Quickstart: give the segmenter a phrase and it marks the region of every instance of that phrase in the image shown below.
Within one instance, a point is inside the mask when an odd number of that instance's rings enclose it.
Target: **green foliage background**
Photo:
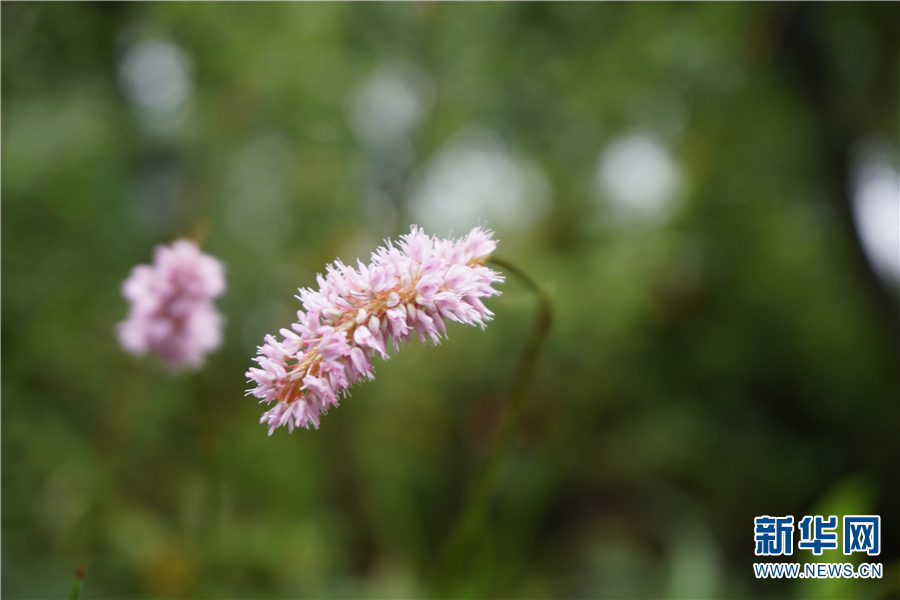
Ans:
[[[381,238],[409,231],[409,183],[460,127],[477,122],[538,163],[548,178],[552,201],[545,217],[526,229],[498,231],[499,253],[530,274],[554,296],[554,324],[533,376],[521,432],[500,481],[489,527],[452,594],[470,597],[897,597],[900,577],[900,417],[897,295],[873,277],[849,220],[847,155],[854,141],[874,133],[898,144],[898,4],[282,3],[2,3],[2,594],[9,598],[61,597],[79,561],[87,566],[83,597],[399,597],[432,595],[436,561],[487,448],[533,317],[536,299],[511,277],[491,305],[497,317],[485,332],[452,326],[443,346],[407,346],[313,430],[267,436],[243,378],[262,336],[290,323],[299,304],[291,296],[335,258],[365,258]],[[223,346],[198,373],[172,376],[154,362],[124,355],[113,331],[127,310],[118,288],[134,264],[150,261],[152,247],[188,233],[205,219],[210,227],[204,248],[225,262],[230,288],[218,304],[228,320]],[[882,514],[884,580],[823,582],[759,581],[753,578],[753,517],[761,515]],[[598,155],[618,135],[659,127],[666,102],[647,112],[636,99],[647,89],[675,90],[687,109],[687,126],[665,139],[682,171],[681,208],[664,223],[621,225],[593,191]],[[412,139],[412,160],[371,154],[357,142],[348,123],[348,98],[377,65],[397,58],[415,63],[434,80],[435,105]],[[168,133],[149,130],[122,91],[116,70],[130,44],[148,31],[179,45],[193,60],[193,94],[186,124]],[[234,173],[247,151],[276,143],[281,159],[252,162],[258,190],[275,185],[287,201],[276,211],[261,203],[233,217]],[[366,208],[364,184],[374,178],[389,201],[387,218]]]

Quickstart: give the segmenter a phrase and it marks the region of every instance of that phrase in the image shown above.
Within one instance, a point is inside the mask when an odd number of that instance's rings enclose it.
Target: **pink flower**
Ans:
[[[154,265],[137,265],[122,285],[122,295],[131,303],[128,317],[117,326],[119,341],[123,348],[132,354],[141,355],[149,352],[158,356],[172,370],[196,368],[201,365],[206,354],[220,346],[222,319],[212,300],[223,293],[226,287],[223,268],[219,260],[201,252],[194,242],[181,239],[169,246],[157,246],[154,252]]]
[[[298,299],[304,304],[291,330],[281,329],[281,342],[268,334],[255,359],[258,364],[245,374],[257,386],[247,392],[268,403],[277,403],[261,417],[261,422],[269,425],[269,436],[279,427],[318,427],[321,414],[336,403],[359,378],[373,379],[372,356],[377,355],[388,360],[388,346],[398,349],[400,341],[409,341],[414,333],[422,341],[430,340],[437,345],[446,331],[444,318],[483,328],[493,313],[484,306],[480,299],[500,294],[490,285],[504,280],[500,274],[484,266],[485,259],[497,247],[490,232],[477,227],[461,240],[433,238],[414,225],[396,246],[389,241],[374,251],[370,265],[358,263],[358,270],[337,262],[328,266],[326,275],[317,277],[319,289],[300,288]]]

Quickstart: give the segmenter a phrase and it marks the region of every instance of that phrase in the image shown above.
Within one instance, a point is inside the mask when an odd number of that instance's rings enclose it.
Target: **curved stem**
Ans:
[[[515,435],[519,428],[524,401],[540,349],[549,331],[552,320],[552,309],[549,297],[528,275],[506,260],[492,257],[487,261],[514,275],[536,294],[539,300],[538,313],[525,346],[519,358],[507,403],[488,460],[470,489],[463,511],[443,551],[438,586],[445,594],[465,569],[467,560],[471,558],[480,533],[484,530],[501,467],[508,454]]]

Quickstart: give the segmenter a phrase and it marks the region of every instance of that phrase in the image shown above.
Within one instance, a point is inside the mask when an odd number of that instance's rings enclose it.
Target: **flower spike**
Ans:
[[[128,317],[117,326],[119,342],[126,351],[139,356],[148,352],[159,356],[170,370],[192,369],[200,367],[206,354],[219,347],[221,340],[222,319],[212,300],[225,291],[226,285],[223,267],[219,260],[201,252],[194,242],[180,238],[170,246],[157,246],[154,252],[154,265],[136,265],[122,285],[122,295],[131,303]]]
[[[339,261],[327,266],[325,276],[317,275],[319,289],[301,288],[297,297],[303,305],[290,329],[280,329],[281,341],[269,334],[258,348],[257,365],[245,374],[257,386],[247,392],[267,403],[277,402],[260,420],[269,425],[269,435],[284,424],[292,432],[295,427],[319,427],[321,414],[337,403],[360,378],[372,379],[374,375],[371,359],[376,354],[387,361],[389,345],[399,350],[399,342],[411,340],[414,334],[423,342],[439,343],[442,335],[446,335],[445,318],[466,324],[484,326],[493,314],[480,300],[501,293],[490,285],[504,280],[502,276],[484,265],[485,260],[496,247],[492,232],[478,227],[459,240],[430,237],[415,225],[395,246],[390,240],[373,252],[371,263],[352,268]]]

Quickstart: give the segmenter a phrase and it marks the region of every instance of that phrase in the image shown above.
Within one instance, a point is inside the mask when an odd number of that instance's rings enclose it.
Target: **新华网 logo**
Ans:
[[[794,516],[774,517],[766,515],[754,518],[754,532],[755,552],[756,556],[772,556],[793,555]],[[843,517],[843,554],[848,555],[857,552],[864,552],[871,557],[880,554],[880,515],[848,515]],[[824,550],[835,550],[839,548],[838,535],[838,516],[832,515],[827,518],[820,515],[803,517],[797,524],[801,535],[797,545],[800,550],[811,550],[814,555],[821,555]]]

